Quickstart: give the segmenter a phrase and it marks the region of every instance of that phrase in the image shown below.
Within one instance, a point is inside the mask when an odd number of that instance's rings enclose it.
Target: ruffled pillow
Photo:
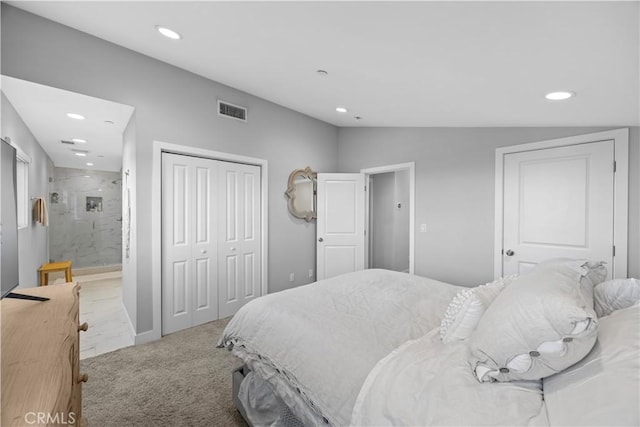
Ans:
[[[595,310],[598,317],[602,317],[610,315],[614,311],[632,306],[640,302],[640,280],[633,278],[627,279],[615,279],[598,284],[594,290]]]
[[[525,275],[521,276],[501,292],[487,309],[470,339],[470,364],[474,375],[480,382],[491,381],[536,380],[557,373],[577,362],[587,355],[597,339],[597,317],[593,307],[593,286],[602,276],[603,263],[560,259],[540,263]]]
[[[517,275],[512,275],[477,287],[464,290],[455,295],[448,307],[441,322],[439,331],[441,339],[445,344],[454,341],[467,339],[472,334],[485,311],[506,285],[512,281]]]

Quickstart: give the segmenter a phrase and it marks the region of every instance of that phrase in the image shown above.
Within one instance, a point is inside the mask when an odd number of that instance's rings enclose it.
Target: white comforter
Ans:
[[[526,381],[499,383],[479,383],[473,375],[467,360],[468,355],[466,340],[443,344],[436,329],[421,338],[406,343],[381,360],[372,370],[362,388],[355,404],[351,424],[362,426],[419,426],[548,425],[546,411],[543,405],[541,381]]]
[[[356,398],[367,376],[377,362],[405,342],[420,337],[438,326],[448,304],[454,295],[463,288],[421,277],[384,270],[364,270],[258,298],[239,310],[224,331],[218,346],[226,346],[271,384],[305,425],[328,423],[341,426],[349,424]]]

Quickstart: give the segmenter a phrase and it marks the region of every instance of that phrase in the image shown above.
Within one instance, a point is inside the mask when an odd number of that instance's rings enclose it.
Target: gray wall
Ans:
[[[55,261],[73,260],[73,268],[108,266],[121,264],[122,246],[121,220],[122,216],[122,193],[119,173],[114,172],[61,168],[54,167],[54,180],[50,187],[50,194],[57,193],[57,199],[49,197],[50,242],[49,249],[49,258]],[[88,211],[86,205],[87,197],[101,197],[100,205]]]
[[[29,195],[33,197],[40,197],[47,198],[48,193],[49,179],[53,174],[53,166],[52,162],[4,94],[1,93],[1,137],[8,137],[24,152],[32,158],[29,167]],[[38,268],[49,260],[48,249],[48,228],[30,220],[30,225],[18,230],[19,260],[19,272],[20,288],[38,286]]]
[[[315,226],[293,218],[288,214],[284,193],[290,171],[307,165],[318,171],[333,171],[337,169],[337,128],[309,117],[102,40],[12,7],[2,3],[2,74],[129,105],[136,108],[135,141],[135,165],[136,203],[139,208],[136,220],[137,294],[136,328],[138,333],[152,330],[151,235],[151,222],[141,207],[151,206],[152,170],[151,160],[153,140],[266,159],[269,163],[269,291],[273,292],[308,282],[308,269],[315,268]],[[218,117],[216,110],[217,98],[248,107],[249,123]],[[296,282],[288,283],[289,272],[295,272]]]
[[[339,132],[339,172],[353,172],[365,168],[415,161],[416,168],[415,249],[415,270],[416,274],[466,286],[478,285],[493,279],[494,215],[494,176],[495,148],[605,130],[610,128],[376,128],[341,128]],[[637,127],[630,130],[629,205],[629,223],[628,272],[631,277],[640,277],[640,189],[639,166],[640,162],[639,131]],[[427,233],[420,233],[420,224],[427,224]]]

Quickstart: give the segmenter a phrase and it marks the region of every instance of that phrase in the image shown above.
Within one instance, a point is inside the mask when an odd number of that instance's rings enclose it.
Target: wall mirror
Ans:
[[[316,218],[316,181],[317,173],[311,170],[309,166],[304,169],[296,169],[290,175],[288,181],[288,187],[285,193],[288,198],[288,208],[290,212],[294,217],[304,219],[309,222]]]

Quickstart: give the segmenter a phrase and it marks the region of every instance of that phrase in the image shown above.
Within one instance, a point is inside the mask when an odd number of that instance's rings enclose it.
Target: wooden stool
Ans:
[[[39,269],[39,286],[48,286],[48,275],[50,272],[65,271],[65,278],[66,282],[72,282],[72,272],[71,270],[72,262],[68,260],[69,261],[64,261],[49,263],[42,265]]]

